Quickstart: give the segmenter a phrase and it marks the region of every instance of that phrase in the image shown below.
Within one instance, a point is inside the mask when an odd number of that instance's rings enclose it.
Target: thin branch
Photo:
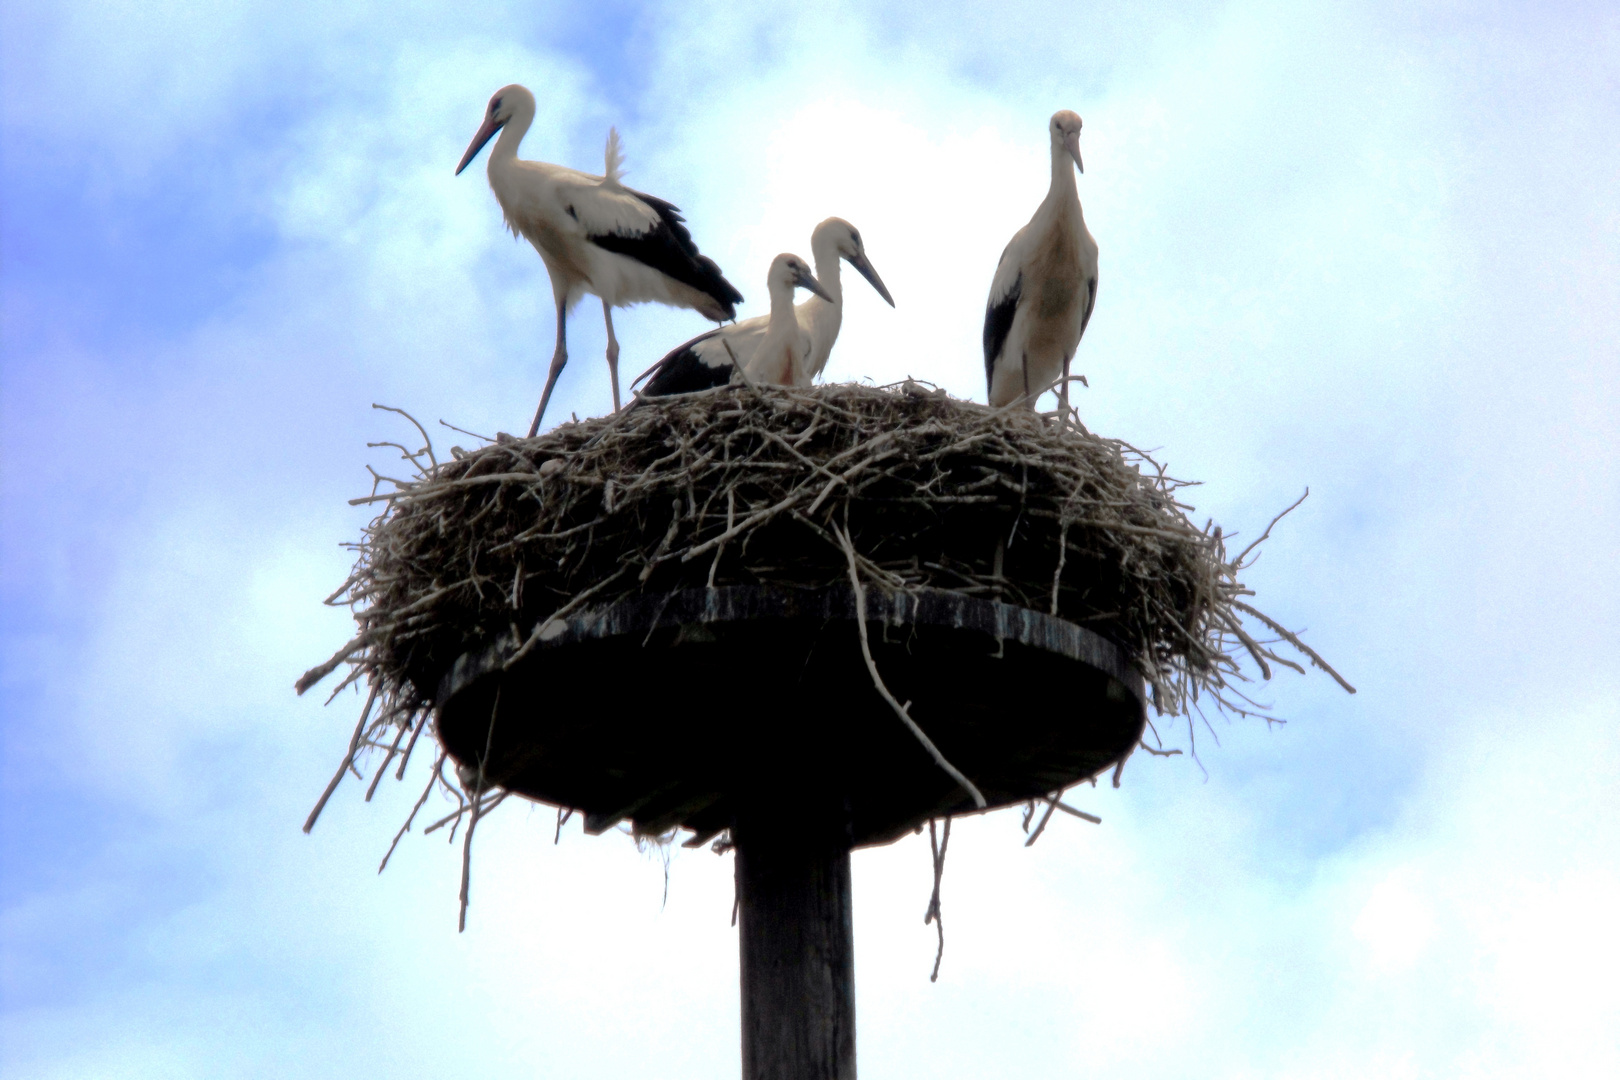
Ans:
[[[382,873],[401,839],[410,828],[416,815],[425,803],[435,784],[439,779],[438,769],[442,763],[447,752],[441,750],[439,760],[434,770],[430,772],[428,781],[406,820],[399,829],[379,865],[378,874]]]
[[[400,744],[407,729],[402,723],[397,729],[394,741],[390,748],[384,761],[376,770],[372,780],[366,791],[364,801],[370,802],[378,785],[383,777],[387,772],[389,766],[396,755]]]
[[[407,746],[396,773],[396,781],[402,781],[408,764],[420,735],[427,725],[428,721],[426,715],[417,717],[410,742]]]
[[[1356,688],[1350,684],[1318,654],[1294,634],[1257,609],[1245,603],[1233,600],[1232,606],[1258,619],[1309,658],[1313,665],[1326,673],[1350,694],[1356,694]]]
[[[425,429],[412,415],[402,409],[373,403],[371,408],[396,413],[404,417],[417,428],[424,440],[424,452],[428,454],[431,464],[436,468],[438,463],[432,447],[432,442]]]
[[[745,366],[739,360],[728,339],[722,336],[721,341],[732,361],[734,369],[740,377],[741,381],[750,389],[757,392],[758,388],[747,371]]]
[[[372,636],[371,631],[364,631],[343,646],[324,663],[308,670],[295,684],[295,690],[300,697],[307,689],[318,683],[355,653],[369,644]]]
[[[478,439],[486,443],[495,443],[495,439],[476,433],[449,423],[441,418],[438,423],[445,427],[462,434],[465,434]]]
[[[1234,567],[1241,568],[1247,555],[1269,537],[1272,529],[1280,520],[1305,501],[1310,492],[1307,487],[1300,497],[1274,517],[1260,536],[1246,547],[1230,564]]]
[[[937,982],[943,955],[944,939],[941,905],[941,885],[952,820],[948,815],[944,818],[943,837],[937,836],[935,818],[930,818],[928,823],[932,858],[933,878],[932,894],[925,915],[925,926],[932,922],[936,927],[938,942],[935,961],[929,982]]]
[[[1053,805],[1058,809],[1070,815],[1093,824],[1102,824],[1102,819],[1098,816],[1079,810],[1060,801],[1054,801]]]
[[[1057,800],[1049,798],[1047,807],[1039,822],[1027,838],[1024,847],[1031,847],[1044,831],[1053,813],[1057,807]]]
[[[593,596],[600,593],[634,567],[627,563],[622,565],[614,574],[581,592],[547,618],[536,623],[524,644],[503,663],[503,670],[508,670],[520,661],[541,641],[545,639],[549,627],[561,624],[564,619]]]
[[[371,691],[350,741],[349,747],[339,767],[304,823],[302,830],[305,834],[309,834],[328,801],[341,781],[344,775],[352,766],[354,756],[360,745],[365,726],[380,689],[380,683],[373,682]]]
[[[971,797],[978,808],[984,809],[988,804],[981,792],[964,774],[948,761],[929,737],[909,714],[909,703],[902,705],[891,693],[882,679],[871,653],[866,624],[866,605],[864,587],[859,578],[856,554],[847,532],[842,530],[835,530],[844,547],[848,562],[848,569],[856,606],[856,618],[862,654],[877,691],[928,752],[939,767],[956,781]]]

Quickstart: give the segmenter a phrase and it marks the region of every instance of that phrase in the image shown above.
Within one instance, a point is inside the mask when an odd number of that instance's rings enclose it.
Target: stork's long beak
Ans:
[[[851,264],[872,286],[891,307],[895,306],[892,297],[876,271],[863,251],[848,259]]]
[[[829,295],[806,267],[796,274],[795,285],[806,289],[825,300],[833,303],[833,298]]]
[[[492,116],[488,116],[475,134],[464,155],[455,170],[455,174],[459,175],[476,156],[484,146],[504,125],[504,120],[497,120]]]
[[[1079,130],[1064,135],[1064,146],[1075,162],[1080,173],[1085,173],[1079,147]]]

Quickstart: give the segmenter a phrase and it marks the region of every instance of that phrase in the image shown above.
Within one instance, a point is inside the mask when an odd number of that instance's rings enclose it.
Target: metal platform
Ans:
[[[461,656],[443,680],[437,698],[439,735],[456,760],[474,765],[484,755],[486,778],[518,794],[586,812],[587,828],[598,832],[626,819],[645,834],[687,827],[697,843],[735,824],[740,807],[790,803],[806,793],[822,808],[837,802],[850,847],[887,843],[935,815],[973,811],[972,800],[932,759],[875,691],[860,652],[850,587],[799,591],[773,587],[735,586],[637,597],[551,623],[527,654],[507,667],[521,643],[508,636],[481,653]],[[979,787],[993,809],[1039,797],[1109,769],[1133,749],[1146,721],[1142,683],[1116,644],[1072,623],[1021,607],[940,590],[892,595],[868,588],[868,628],[874,657],[888,687],[949,759]]]

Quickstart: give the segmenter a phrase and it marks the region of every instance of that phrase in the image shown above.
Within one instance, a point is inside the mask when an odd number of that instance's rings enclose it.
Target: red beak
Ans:
[[[458,176],[477,155],[483,147],[504,125],[505,121],[498,121],[492,116],[487,118],[475,134],[464,155],[454,173]]]
[[[1080,173],[1084,172],[1083,164],[1079,147],[1079,130],[1067,134],[1063,141],[1065,147],[1073,158]]]

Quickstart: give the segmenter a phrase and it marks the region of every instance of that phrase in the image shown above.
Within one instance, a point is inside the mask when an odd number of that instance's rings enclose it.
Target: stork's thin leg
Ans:
[[[1035,401],[1030,391],[1027,350],[1022,355],[1021,367],[1024,391],[1023,402],[1032,409],[1035,407]]]
[[[547,380],[540,403],[529,431],[529,437],[533,438],[537,433],[557,380],[567,361],[566,340],[566,295],[557,298],[557,321],[556,344]]]
[[[614,411],[618,411],[620,407],[620,396],[617,366],[620,350],[614,331],[611,314],[611,305],[604,299],[602,303],[606,328],[607,340],[606,357],[609,369]]]
[[[1069,381],[1072,358],[1072,353],[1065,356],[1062,372],[1063,379],[1059,395],[1061,415],[1066,419],[1070,416],[1069,395]]]

